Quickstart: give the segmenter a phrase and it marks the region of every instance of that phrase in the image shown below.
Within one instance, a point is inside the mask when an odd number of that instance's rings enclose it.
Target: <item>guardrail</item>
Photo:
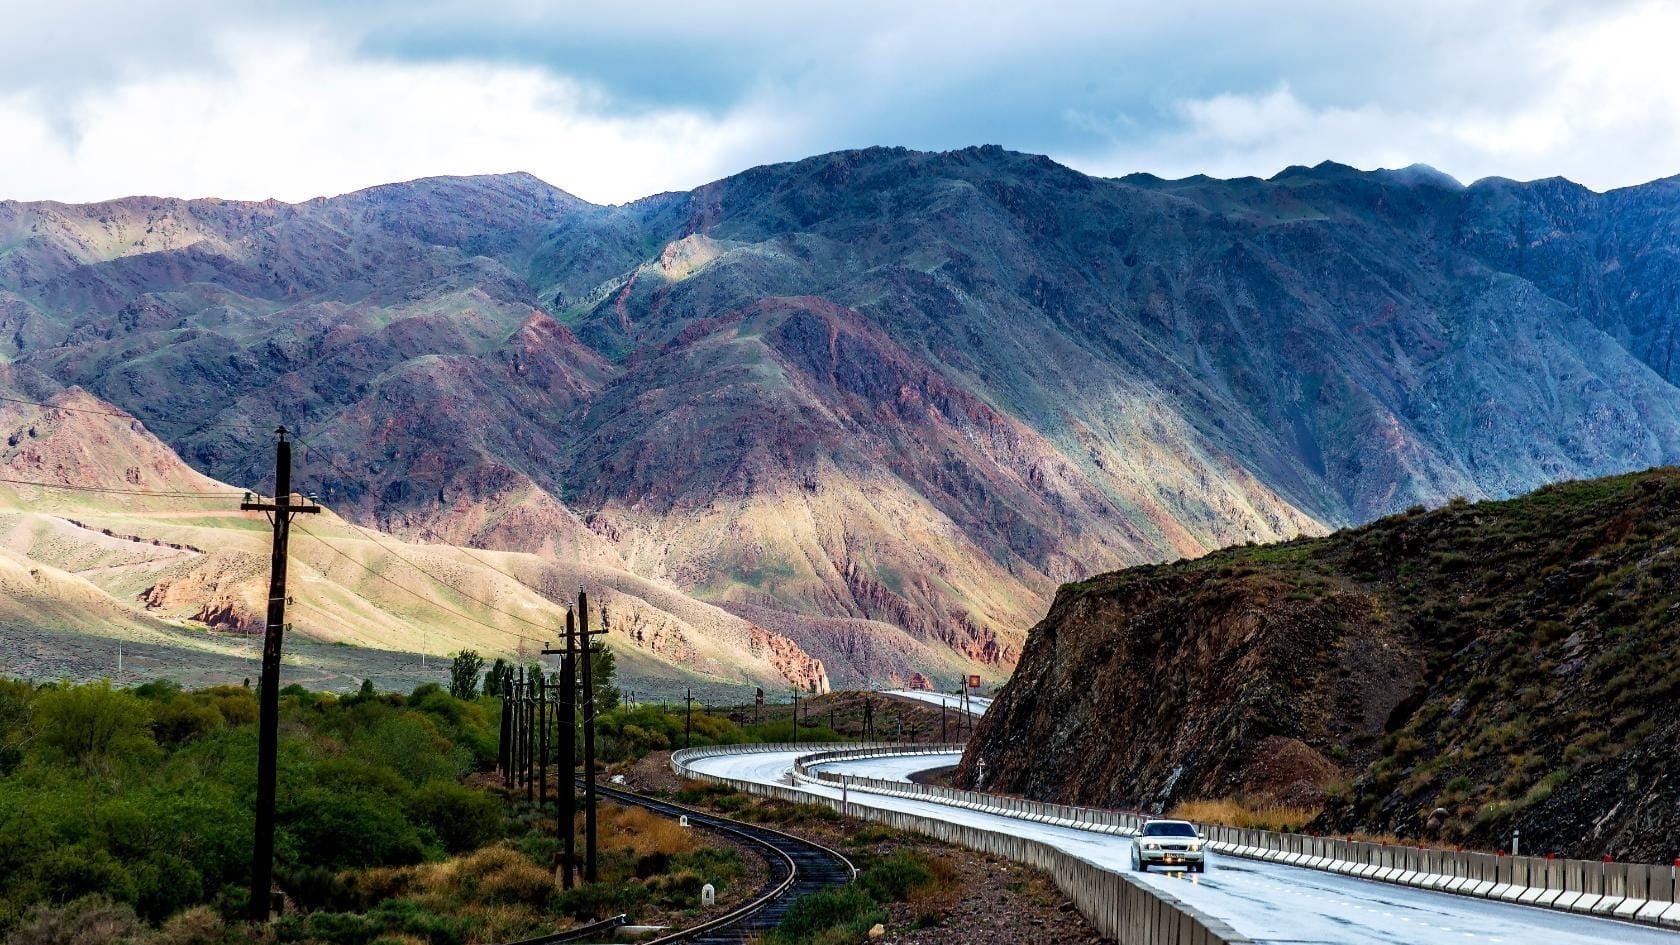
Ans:
[[[700,758],[724,754],[794,751],[803,746],[779,745],[717,746],[676,751],[672,756],[672,769],[681,777],[728,786],[755,795],[822,806],[850,816],[871,820],[984,852],[1000,855],[1045,870],[1100,933],[1126,945],[1249,945],[1249,941],[1222,922],[1168,894],[1143,883],[1125,873],[1112,871],[1038,840],[908,813],[848,803],[791,786],[727,778],[693,770],[687,764]],[[846,785],[869,781],[872,793],[897,793],[873,789],[874,784],[952,792],[956,789],[845,776]],[[864,747],[822,754],[830,759],[904,753],[877,747]],[[815,763],[809,755],[795,761],[807,773],[795,773],[796,778],[833,784],[839,776],[824,772],[808,774],[808,764]],[[1023,800],[1022,805],[1062,808]],[[934,753],[927,749],[906,749],[914,753]]]
[[[1341,873],[1382,882],[1680,929],[1680,870],[1669,866],[1463,852],[1210,825],[1198,825],[1213,852]],[[810,770],[823,762],[901,754],[934,753],[879,746],[804,755],[794,765],[794,779],[846,785],[849,789],[927,800],[1044,823],[1122,835],[1134,834],[1146,817],[1126,812],[1048,803],[941,787]]]
[[[1680,927],[1680,880],[1673,866],[1463,852],[1207,825],[1203,830],[1215,852],[1324,870],[1420,888],[1670,927]]]

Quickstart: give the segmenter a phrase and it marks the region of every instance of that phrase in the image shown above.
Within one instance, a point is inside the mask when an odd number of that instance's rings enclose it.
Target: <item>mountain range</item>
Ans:
[[[1680,185],[1671,179],[1601,194],[1562,180],[1457,182],[1425,167],[1366,172],[1328,163],[1258,179],[1092,178],[1041,157],[985,147],[936,154],[875,147],[749,170],[702,187],[611,207],[587,203],[528,175],[429,179],[293,204],[135,197],[95,204],[0,203],[0,343],[13,389],[40,400],[73,385],[136,417],[193,468],[224,483],[262,483],[275,422],[303,431],[302,483],[345,518],[401,536],[606,568],[669,587],[790,639],[845,684],[896,674],[1006,676],[1059,584],[1118,567],[1322,532],[1423,504],[1515,494],[1548,482],[1648,467],[1679,458]]]

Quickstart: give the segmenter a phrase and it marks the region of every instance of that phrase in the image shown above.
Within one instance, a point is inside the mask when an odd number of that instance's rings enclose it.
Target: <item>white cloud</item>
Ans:
[[[87,0],[66,5],[0,0],[0,123],[0,197],[88,200],[136,193],[296,199],[425,175],[526,170],[589,199],[612,202],[701,183],[757,164],[872,143],[943,149],[988,142],[1047,154],[1090,173],[1262,174],[1330,158],[1363,167],[1429,163],[1459,177],[1565,175],[1601,189],[1680,172],[1680,61],[1664,47],[1680,30],[1680,8],[1660,0],[1418,0],[1402,5],[1330,0],[1006,0],[820,5],[734,0],[699,6],[640,0],[598,5],[502,0],[277,0],[256,5],[205,0]]]
[[[134,77],[83,92],[60,116],[51,114],[40,96],[24,92],[0,99],[0,166],[7,197],[89,200],[139,193],[295,200],[419,176],[526,170],[592,200],[617,202],[668,188],[689,187],[729,172],[797,129],[742,105],[721,116],[674,108],[619,112],[605,91],[537,68],[483,63],[433,63],[369,60],[309,37],[242,37],[220,41],[215,68]]]
[[[1488,89],[1485,103],[1473,85],[1448,98],[1342,106],[1309,104],[1285,82],[1261,93],[1225,94],[1175,101],[1176,129],[1138,137],[1134,123],[1114,128],[1111,148],[1069,157],[1070,163],[1100,174],[1145,170],[1173,177],[1205,172],[1216,176],[1269,175],[1291,164],[1311,164],[1327,158],[1367,169],[1427,162],[1466,181],[1493,175],[1525,179],[1560,175],[1602,190],[1680,173],[1680,58],[1672,56],[1672,38],[1680,35],[1680,7],[1646,2],[1587,25],[1571,23],[1492,53],[1520,60],[1527,79],[1520,89]]]

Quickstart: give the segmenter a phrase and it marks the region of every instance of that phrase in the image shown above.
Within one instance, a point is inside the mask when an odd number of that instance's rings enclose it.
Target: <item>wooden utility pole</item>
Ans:
[[[693,702],[692,689],[688,688],[685,700],[685,748],[691,747],[692,718],[692,710]]]
[[[319,505],[292,503],[290,482],[291,448],[284,425],[277,428],[275,494],[273,503],[253,501],[249,493],[239,509],[268,513],[273,526],[270,585],[259,690],[259,732],[254,839],[252,859],[252,883],[249,907],[251,920],[264,923],[270,918],[273,871],[274,818],[277,766],[278,677],[285,625],[286,573],[290,522],[294,514],[320,512]]]
[[[524,739],[525,762],[524,773],[527,801],[528,805],[535,800],[535,764],[536,734],[535,724],[537,707],[535,697],[539,672],[528,672],[525,689],[523,694],[525,710]]]
[[[576,759],[576,625],[574,611],[568,605],[563,648],[544,648],[544,655],[562,655],[558,700],[560,739],[558,766],[558,827],[561,835],[563,888],[570,889],[574,886],[576,793],[574,778]]]
[[[585,773],[585,849],[584,882],[597,882],[597,818],[595,740],[596,709],[591,657],[591,636],[607,634],[606,613],[604,607],[602,614],[602,629],[590,632],[586,590],[580,585],[578,600],[579,628],[582,662],[581,670],[584,706],[583,721],[584,725],[583,746]]]
[[[499,738],[498,766],[504,780],[504,788],[511,789],[512,765],[511,761],[513,737],[513,693],[509,691],[511,684],[511,672],[504,677],[498,677],[498,685],[501,702],[501,722]]]
[[[537,675],[537,685],[536,696],[537,700],[538,760],[538,809],[546,808],[548,758],[549,754],[549,726],[547,673],[540,670]]]

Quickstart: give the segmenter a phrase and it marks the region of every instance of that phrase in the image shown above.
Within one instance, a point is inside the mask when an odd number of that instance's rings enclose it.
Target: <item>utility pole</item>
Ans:
[[[506,677],[498,679],[502,708],[499,741],[498,765],[503,777],[504,789],[511,789],[513,728],[513,694],[509,689],[511,681],[511,672]]]
[[[253,501],[249,493],[239,507],[243,511],[261,511],[269,514],[273,526],[271,573],[259,691],[259,734],[250,916],[254,922],[266,922],[270,918],[273,869],[274,818],[277,766],[278,677],[285,623],[287,553],[290,521],[295,514],[320,512],[319,506],[308,504],[293,505],[290,497],[291,445],[286,439],[288,431],[282,426],[277,428],[275,495],[272,503]]]
[[[575,882],[575,841],[576,791],[574,778],[576,762],[576,699],[577,689],[576,666],[576,623],[574,610],[569,605],[566,616],[564,648],[542,650],[546,655],[562,655],[559,689],[559,713],[560,743],[558,765],[559,775],[557,787],[559,807],[558,822],[562,845],[562,888],[571,889]]]
[[[590,636],[607,634],[607,619],[604,607],[602,614],[602,630],[590,632],[586,592],[580,583],[578,606],[582,654],[582,681],[584,693],[584,720],[585,812],[585,851],[584,882],[597,882],[597,819],[595,745],[596,706],[592,673]]]
[[[941,699],[941,744],[949,744],[947,736],[947,707]]]
[[[688,688],[685,700],[685,748],[691,747],[692,717],[692,710],[693,702],[692,689]]]
[[[524,700],[525,690],[524,667],[520,665],[517,672],[514,691],[514,717],[515,721],[513,743],[513,782],[515,786],[523,785],[524,761]]]
[[[538,751],[538,809],[546,808],[547,774],[549,751],[549,726],[547,673],[538,672],[537,699]]]
[[[797,746],[799,742],[799,688],[796,686],[792,687],[793,695],[793,743]]]
[[[524,771],[527,800],[528,805],[535,799],[536,739],[536,714],[537,710],[536,697],[539,672],[527,672],[524,697],[525,711],[525,764]]]

